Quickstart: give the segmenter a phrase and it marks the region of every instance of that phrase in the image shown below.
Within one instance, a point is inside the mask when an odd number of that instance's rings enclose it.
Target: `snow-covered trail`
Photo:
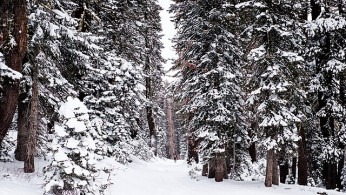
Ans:
[[[154,161],[148,162],[137,160],[130,164],[128,168],[119,172],[113,176],[112,181],[113,185],[109,189],[108,193],[112,195],[212,195],[227,194],[250,195],[308,195],[317,194],[317,192],[325,192],[326,190],[320,188],[316,188],[293,185],[285,185],[275,186],[271,188],[264,187],[263,181],[242,182],[238,182],[230,180],[224,180],[224,182],[218,183],[214,182],[214,180],[203,177],[198,177],[199,181],[191,179],[188,175],[188,169],[184,161],[178,161],[175,163],[171,160],[154,159]],[[328,195],[339,195],[344,194],[334,191],[327,191]]]

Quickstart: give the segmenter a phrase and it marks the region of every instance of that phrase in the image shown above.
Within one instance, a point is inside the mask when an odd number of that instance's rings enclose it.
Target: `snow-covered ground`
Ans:
[[[44,161],[40,159],[35,159],[36,172],[28,174],[24,173],[23,166],[24,168],[24,163],[18,161],[6,163],[0,161],[0,195],[42,195],[44,192],[44,188],[43,175],[42,170],[45,165]]]
[[[109,189],[108,194],[113,195],[175,195],[179,194],[184,195],[216,195],[227,194],[250,195],[310,195],[325,192],[329,195],[340,195],[345,193],[336,192],[332,190],[328,191],[324,189],[304,186],[279,184],[281,185],[270,188],[265,188],[263,181],[240,182],[229,180],[224,180],[224,182],[217,183],[212,179],[200,176],[196,179],[191,179],[188,174],[187,163],[181,160],[176,163],[171,160],[156,159],[150,162],[145,162],[135,159],[134,162],[129,165],[128,169],[119,171],[112,179],[114,185]]]
[[[200,176],[196,179],[191,179],[188,173],[189,169],[185,161],[181,160],[175,163],[171,160],[155,159],[149,162],[142,161],[132,156],[133,162],[126,167],[119,164],[111,177],[112,186],[106,190],[106,195],[175,195],[179,194],[184,195],[216,195],[227,194],[250,195],[315,195],[319,193],[325,192],[329,195],[344,195],[344,193],[312,187],[293,185],[286,185],[282,184],[269,188],[264,187],[263,181],[240,182],[229,180],[223,180],[225,182],[217,183],[212,179]],[[44,193],[43,184],[43,175],[41,171],[31,174],[24,174],[22,169],[23,165],[22,162],[15,161],[14,163],[4,163],[0,162],[0,195],[41,195]],[[41,160],[36,160],[37,170],[42,170],[45,162]]]

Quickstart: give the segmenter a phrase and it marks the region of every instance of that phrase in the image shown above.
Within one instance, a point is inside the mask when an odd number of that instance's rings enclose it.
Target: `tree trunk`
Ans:
[[[203,165],[202,172],[202,176],[208,176],[208,164],[207,163]]]
[[[227,167],[227,162],[226,158],[224,158],[223,165],[223,178],[225,179],[229,179]]]
[[[255,142],[251,143],[251,144],[248,149],[249,153],[249,154],[251,158],[252,163],[257,162],[257,156],[256,143]],[[251,123],[251,129],[248,131],[249,132],[249,136],[252,137],[253,132],[251,130],[252,129],[253,130],[258,129],[258,122],[256,121]]]
[[[216,164],[215,179],[216,182],[222,182],[224,178],[224,169],[225,161],[224,157],[218,157],[220,156],[216,157]]]
[[[167,110],[166,109],[167,117],[167,142],[169,158],[173,160],[176,155],[175,148],[176,148],[175,143],[175,135],[174,124],[173,120],[172,111],[171,101],[169,98],[166,100]]]
[[[267,151],[267,155],[266,160],[267,160],[266,169],[265,186],[268,187],[272,187],[273,181],[272,182],[273,176],[273,161],[274,153],[273,149],[271,149]]]
[[[17,142],[17,147],[15,151],[15,156],[16,160],[20,161],[24,161],[26,157],[26,150],[27,142],[29,138],[30,121],[30,117],[31,113],[30,105],[28,102],[24,102],[27,97],[27,94],[21,94],[18,101],[18,114],[17,123],[18,127]]]
[[[336,188],[337,168],[337,164],[335,163],[328,163],[327,166],[327,174],[326,185],[326,189],[334,189]]]
[[[273,169],[272,178],[273,176],[272,183],[274,185],[279,185],[279,176],[278,165],[277,156],[275,152],[273,152],[273,164],[272,162]]]
[[[27,173],[31,173],[35,171],[34,160],[35,148],[36,142],[36,138],[38,122],[38,69],[36,64],[34,64],[33,71],[33,80],[32,93],[31,106],[30,123],[30,127],[28,133],[28,137],[26,149],[26,157],[24,163],[24,172]]]
[[[156,132],[155,123],[153,115],[153,111],[151,106],[147,106],[146,109],[147,118],[149,130],[150,137],[150,141],[149,146],[153,148],[155,156],[157,156],[157,137]],[[149,100],[152,98],[151,95],[151,86],[150,79],[148,76],[146,79],[146,95]]]
[[[249,148],[249,150],[248,148],[249,154],[251,158],[252,163],[257,162],[257,156],[256,143],[252,143]]]
[[[197,163],[199,162],[198,154],[197,149],[198,145],[192,136],[188,136],[187,140],[188,142],[188,157],[187,162],[188,164],[192,164],[193,161]]]
[[[306,148],[306,143],[305,130],[301,127],[299,130],[299,134],[301,138],[298,142],[298,184],[301,185],[307,185],[308,171],[308,166]]]
[[[211,158],[213,159],[210,159],[209,163],[208,174],[208,178],[215,178],[216,172],[217,163],[215,158]]]
[[[297,169],[297,157],[293,157],[292,160],[292,175],[294,179],[296,179]]]
[[[280,165],[280,183],[286,183],[286,179],[289,172],[289,167],[287,162],[284,163],[286,164]]]
[[[13,14],[8,11],[13,10],[14,15],[13,21],[14,25],[12,34],[15,41],[16,45],[4,47],[4,54],[6,65],[10,68],[18,72],[21,72],[22,66],[22,61],[25,55],[27,47],[27,4],[26,0],[15,0],[11,2],[5,0],[1,2],[0,9],[0,23],[2,34],[3,44],[8,45],[10,40],[9,32],[10,30],[7,21],[9,20],[9,16]],[[4,91],[3,90],[3,95],[0,100],[0,145],[6,135],[9,128],[12,122],[15,111],[17,105],[19,93],[19,80],[14,81],[9,78],[5,78],[3,83],[2,83]],[[10,5],[15,5],[13,9],[11,9]]]

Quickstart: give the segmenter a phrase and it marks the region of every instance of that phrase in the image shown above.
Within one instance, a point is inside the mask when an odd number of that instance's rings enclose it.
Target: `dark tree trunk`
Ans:
[[[308,171],[307,153],[306,150],[306,143],[305,130],[301,127],[299,130],[299,134],[301,138],[298,142],[298,184],[301,185],[307,185]]]
[[[337,172],[337,164],[335,163],[328,163],[327,168],[327,176],[326,185],[326,189],[334,189],[336,188]]]
[[[209,170],[208,174],[208,178],[215,178],[216,173],[216,169],[217,163],[215,158],[211,158],[213,159],[210,159],[209,163],[209,167],[208,170]]]
[[[3,44],[5,44],[4,50],[4,54],[6,65],[12,69],[16,71],[21,72],[22,66],[22,61],[26,53],[27,45],[27,7],[26,0],[17,0],[11,1],[3,0],[0,4],[0,22],[3,24],[0,24],[2,33]],[[3,94],[0,100],[0,145],[7,132],[9,127],[10,127],[17,105],[19,93],[19,81],[14,81],[9,78],[5,78],[3,84]],[[9,17],[12,13],[9,13],[10,10],[13,10],[13,21],[14,25],[12,35],[17,44],[12,47],[5,45],[9,44],[10,37],[9,32],[10,30],[7,23]],[[15,5],[13,9],[12,9],[10,5]]]
[[[150,136],[150,144],[149,142],[150,147],[154,148],[154,153],[156,157],[157,155],[157,137],[156,132],[155,123],[153,115],[153,111],[151,106],[147,106],[146,109],[147,118]],[[152,95],[151,80],[148,76],[146,79],[146,97],[150,100],[152,99]]]
[[[254,142],[252,143],[251,144],[249,148],[248,147],[249,154],[251,158],[252,163],[257,162],[257,156],[256,143]],[[254,130],[258,128],[258,123],[256,122],[252,122],[251,125],[251,129]],[[250,129],[249,134],[249,135],[251,138],[253,133],[252,133]]]
[[[208,164],[204,164],[202,170],[202,176],[208,176]]]
[[[198,144],[194,139],[192,136],[188,136],[187,140],[188,144],[188,157],[187,162],[188,164],[192,164],[193,161],[197,163],[199,162],[199,159],[197,150]]]
[[[321,6],[317,3],[315,2],[318,0],[311,0],[312,14],[312,20],[314,20],[320,15],[321,11]]]
[[[31,108],[30,121],[30,125],[28,133],[28,138],[26,146],[26,154],[24,164],[24,172],[27,173],[31,173],[35,171],[34,160],[35,148],[36,142],[36,138],[38,122],[38,69],[36,63],[33,68],[33,82],[32,91]]]
[[[275,185],[279,185],[279,178],[278,163],[277,156],[275,152],[273,152],[273,161],[272,166],[273,166],[272,170],[273,168],[272,178],[273,176],[272,180],[272,184]]]
[[[289,167],[287,162],[284,163],[286,164],[280,165],[280,183],[286,183],[286,178],[289,172]]]
[[[294,179],[296,179],[297,171],[297,157],[293,157],[292,160],[292,175]]]
[[[17,123],[18,127],[17,142],[17,147],[15,151],[15,156],[16,160],[20,161],[24,161],[26,157],[26,150],[27,142],[29,138],[30,118],[31,112],[30,105],[28,102],[24,102],[25,99],[28,98],[26,92],[25,94],[21,94],[18,101],[18,114]]]
[[[216,160],[216,164],[215,179],[216,182],[222,182],[224,178],[224,174],[225,170],[224,171],[225,159],[222,157],[217,157]]]
[[[273,149],[271,149],[267,151],[266,160],[267,160],[266,169],[265,186],[268,187],[272,187],[273,181],[273,163],[274,153]]]
[[[225,179],[229,179],[227,167],[227,163],[226,158],[224,158],[223,165],[223,178]]]
[[[249,150],[248,148],[249,154],[251,158],[252,163],[257,162],[257,156],[256,143],[252,143],[249,148]]]

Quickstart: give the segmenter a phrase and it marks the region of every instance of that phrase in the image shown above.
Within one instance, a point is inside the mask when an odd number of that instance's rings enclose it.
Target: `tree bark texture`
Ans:
[[[30,105],[28,102],[24,102],[24,101],[27,97],[28,99],[27,94],[22,94],[19,96],[18,105],[18,115],[17,122],[18,126],[17,143],[17,147],[15,151],[15,156],[16,160],[20,161],[24,161],[26,157],[26,150],[27,142],[29,139],[30,119],[31,112]]]
[[[223,165],[223,179],[229,179],[229,177],[227,167],[227,162],[226,158],[224,158]]]
[[[176,148],[175,143],[175,138],[176,140],[175,134],[174,121],[173,123],[172,109],[171,100],[169,99],[166,100],[167,109],[166,114],[167,112],[167,138],[168,154],[170,159],[175,159],[173,158],[177,156],[176,155],[175,148]]]
[[[32,96],[31,103],[31,104],[30,125],[28,133],[28,138],[26,146],[26,154],[24,164],[24,172],[27,173],[31,173],[35,171],[34,160],[35,149],[38,121],[38,72],[37,65],[34,65],[33,76]]]
[[[208,176],[208,164],[204,164],[202,170],[202,176]]]
[[[193,161],[197,163],[199,162],[199,159],[197,150],[198,146],[198,142],[194,140],[193,136],[188,136],[187,140],[188,144],[188,158],[187,160],[188,164],[192,164]]]
[[[268,187],[272,187],[273,181],[273,163],[274,153],[273,149],[271,149],[267,151],[266,160],[267,160],[266,169],[265,186]]]
[[[0,23],[1,21],[3,26],[1,28],[3,40],[4,48],[4,52],[5,62],[8,67],[18,72],[21,72],[23,59],[26,53],[27,47],[27,4],[26,0],[17,0],[11,1],[3,0],[0,4]],[[4,79],[3,87],[4,91],[0,100],[0,144],[6,135],[9,128],[12,122],[15,111],[17,105],[19,93],[19,80],[14,81],[8,77]],[[9,16],[12,15],[8,10],[13,10],[13,21],[14,25],[12,34],[16,44],[11,45],[10,41],[9,32],[9,28],[7,22],[9,20]],[[12,4],[13,5],[13,9],[10,9]]]
[[[216,169],[217,163],[215,158],[214,158],[210,159],[210,160],[208,164],[209,164],[208,172],[209,170],[208,174],[208,178],[215,178],[216,173]]]
[[[298,142],[298,184],[301,185],[307,185],[308,173],[308,164],[307,160],[306,143],[305,130],[301,127],[299,130],[299,134],[301,138]]]
[[[215,181],[218,182],[222,182],[224,178],[224,172],[225,172],[224,168],[225,162],[225,158],[223,157],[218,156],[217,158],[216,156],[216,164],[215,177]]]
[[[154,150],[154,153],[156,157],[157,155],[157,137],[155,123],[152,106],[147,106],[146,109],[147,118],[149,130],[150,138],[150,148],[151,146]],[[151,80],[148,76],[146,79],[146,95],[147,99],[151,100],[152,99],[152,95]]]
[[[279,185],[279,178],[278,163],[277,156],[275,152],[273,152],[273,164],[272,162],[273,169],[272,167],[273,171],[272,178],[273,176],[272,183],[274,185]]]

